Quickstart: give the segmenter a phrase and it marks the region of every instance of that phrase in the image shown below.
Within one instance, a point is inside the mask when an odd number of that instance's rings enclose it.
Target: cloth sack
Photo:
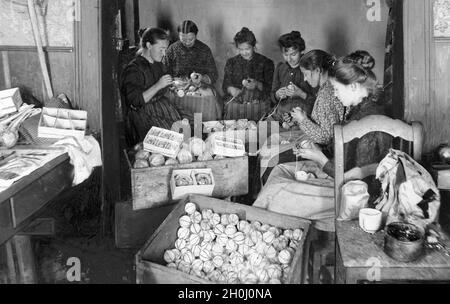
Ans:
[[[368,203],[369,199],[368,186],[365,182],[359,180],[355,180],[349,182],[342,186],[342,192],[340,206],[340,211],[339,215],[338,220],[343,221],[348,221],[352,220],[357,219],[359,215],[359,211],[364,208],[368,207]]]
[[[382,211],[386,224],[399,221],[414,224],[425,230],[427,226],[437,220],[440,206],[440,194],[431,176],[423,167],[407,154],[401,151],[391,149],[389,153],[380,163],[376,172],[376,177],[382,184],[382,194],[375,203],[378,210]]]

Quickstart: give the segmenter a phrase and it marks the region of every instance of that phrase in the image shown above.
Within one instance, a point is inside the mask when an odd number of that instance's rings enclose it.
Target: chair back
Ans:
[[[420,161],[422,155],[423,137],[423,125],[419,122],[413,122],[410,124],[381,115],[369,115],[357,121],[353,121],[345,125],[334,125],[334,134],[335,180],[335,196],[336,218],[340,212],[341,192],[342,187],[345,182],[344,175],[344,167],[345,161],[344,148],[344,144],[349,142],[357,138],[361,138],[368,133],[373,132],[383,132],[389,134],[395,138],[400,138],[413,144],[412,150],[407,151],[416,161]],[[375,173],[377,164],[372,164],[360,169],[361,174],[357,179],[361,179]]]

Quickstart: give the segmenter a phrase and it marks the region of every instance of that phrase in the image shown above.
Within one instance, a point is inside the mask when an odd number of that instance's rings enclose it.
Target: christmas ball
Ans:
[[[238,226],[238,230],[244,233],[245,234],[249,233],[250,231],[250,225],[247,221],[243,220],[241,221],[240,221],[238,225],[236,226]]]
[[[300,241],[302,238],[303,234],[303,230],[299,229],[295,229],[293,232],[293,236],[292,238],[297,241]]]
[[[241,245],[244,244],[245,241],[245,237],[244,233],[240,232],[236,232],[233,237],[233,239],[237,245]]]
[[[282,264],[288,265],[291,261],[292,257],[291,252],[287,250],[283,250],[279,252],[278,257],[279,262]]]
[[[181,227],[188,228],[189,228],[191,224],[191,220],[189,216],[185,215],[183,216],[179,219],[179,223]]]
[[[204,264],[203,266],[203,261],[199,259],[195,259],[192,263],[192,264],[191,268],[197,272],[198,272],[202,271]]]
[[[293,230],[289,229],[288,229],[284,231],[283,234],[286,238],[291,239],[293,238]]]
[[[275,236],[271,231],[266,231],[263,235],[263,241],[268,244],[272,244],[273,240],[274,242]]]
[[[201,222],[202,218],[201,214],[197,211],[195,211],[191,216],[191,220],[194,224],[195,223],[199,224]]]
[[[192,234],[196,234],[198,235],[202,230],[201,226],[199,225],[201,224],[193,223],[190,227],[190,231]]]
[[[255,231],[252,231],[250,235],[251,239],[255,244],[259,242],[260,241],[262,241],[263,237],[261,232],[259,231],[253,230]]]
[[[187,228],[182,227],[178,229],[177,235],[179,239],[185,239],[185,240],[189,238],[190,232],[188,228]]]
[[[203,263],[203,271],[207,274],[211,273],[215,268],[214,264],[213,263],[213,262],[208,260]]]
[[[215,256],[212,260],[213,263],[216,268],[219,268],[223,266],[224,262],[223,258],[221,257],[223,256]]]
[[[194,257],[198,257],[200,256],[201,248],[199,245],[194,245],[191,250],[192,254],[193,252]]]
[[[175,261],[176,257],[175,253],[171,250],[166,250],[163,257],[166,263],[173,263]]]
[[[226,233],[228,237],[232,237],[237,231],[235,226],[231,224],[230,224],[226,226],[225,231],[225,235]]]
[[[202,211],[202,218],[205,220],[209,220],[211,219],[213,215],[213,211],[210,209],[205,209],[203,210]]]
[[[223,234],[221,234],[216,237],[216,243],[222,246],[223,247],[225,247],[229,239],[227,235]]]
[[[211,229],[211,225],[209,220],[208,219],[204,219],[200,222],[200,226],[202,230],[206,231]]]
[[[195,258],[192,252],[188,251],[183,255],[183,258],[182,258],[185,263],[192,264],[192,263],[195,259]]]
[[[186,247],[186,240],[182,239],[177,239],[175,242],[175,248],[179,250],[180,250],[185,247]]]
[[[200,255],[200,259],[205,262],[206,261],[210,260],[211,258],[211,254],[209,250],[203,249],[202,248]]]
[[[221,218],[219,214],[215,213],[214,213],[211,218],[210,221],[211,225],[214,227],[219,224],[220,224],[221,220]]]
[[[192,246],[198,245],[200,242],[200,236],[199,238],[198,234],[191,234],[189,238],[189,244]]]
[[[229,223],[229,215],[227,214],[223,214],[221,217],[221,223],[223,226],[227,226]]]
[[[225,227],[221,224],[217,224],[214,228],[213,232],[214,230],[214,232],[217,236],[225,233]]]
[[[229,224],[234,225],[234,226],[238,225],[239,221],[239,219],[238,215],[234,214],[230,214],[229,217]]]
[[[228,252],[233,252],[237,250],[237,246],[235,242],[231,239],[229,239],[226,244],[226,248]]]
[[[194,213],[197,209],[195,204],[191,203],[187,203],[185,206],[185,212],[189,215],[195,214]]]

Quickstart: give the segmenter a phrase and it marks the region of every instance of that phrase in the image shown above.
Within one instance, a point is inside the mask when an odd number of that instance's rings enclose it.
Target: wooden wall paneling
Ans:
[[[113,219],[114,203],[120,199],[120,169],[119,138],[117,130],[116,117],[116,106],[118,102],[118,86],[117,79],[118,51],[114,42],[115,25],[115,21],[118,10],[118,0],[99,0],[101,11],[101,94],[101,119],[103,163],[102,198],[102,229],[103,235],[110,235],[113,231]]]
[[[1,51],[1,57],[2,59],[0,65],[0,71],[3,71],[2,75],[3,77],[3,81],[0,81],[0,88],[2,88],[2,82],[3,84],[3,88],[6,89],[11,88],[11,79],[10,70],[9,55],[7,51]]]

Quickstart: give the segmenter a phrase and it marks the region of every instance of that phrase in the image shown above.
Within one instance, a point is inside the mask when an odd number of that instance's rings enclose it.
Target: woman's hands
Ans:
[[[284,88],[280,88],[277,92],[276,90],[276,97],[279,101],[280,100],[287,98],[287,94],[286,92],[287,88],[286,87],[282,87]]]
[[[158,90],[164,89],[165,88],[173,83],[173,80],[171,75],[163,75],[156,84]]]
[[[311,160],[317,163],[323,167],[329,160],[324,154],[318,145],[308,140],[304,140],[299,146],[297,144],[293,149],[293,151],[296,156]]]
[[[292,117],[294,121],[299,123],[308,118],[306,112],[301,109],[302,108],[296,107],[291,112],[291,117]]]
[[[229,94],[233,97],[235,97],[239,95],[242,91],[239,89],[235,87],[228,87],[227,91],[228,91]]]
[[[306,99],[307,95],[304,91],[294,84],[292,83],[286,87],[286,95],[289,97],[299,97],[305,99]]]
[[[244,79],[242,83],[245,88],[249,90],[253,90],[257,89],[262,90],[263,85],[262,84],[262,83],[254,79],[248,78],[249,79]]]

